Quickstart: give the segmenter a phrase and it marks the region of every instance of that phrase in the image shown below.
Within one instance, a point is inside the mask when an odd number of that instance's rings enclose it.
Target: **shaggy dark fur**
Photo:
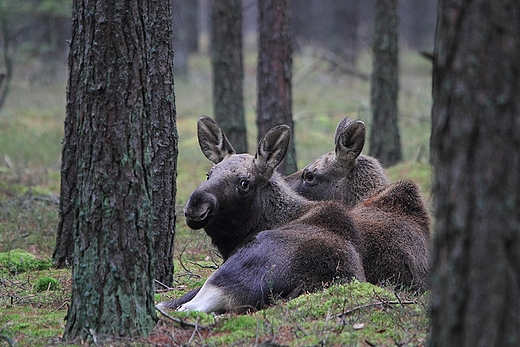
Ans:
[[[338,125],[335,136],[335,150],[320,157],[300,171],[285,178],[289,185],[302,196],[312,200],[338,200],[353,208],[349,214],[356,223],[362,236],[364,248],[363,257],[365,272],[368,281],[376,284],[388,282],[422,292],[428,288],[428,278],[430,243],[430,218],[418,186],[413,181],[405,180],[391,184],[384,170],[376,159],[360,154],[365,142],[365,124],[359,120],[352,122],[347,116]]]

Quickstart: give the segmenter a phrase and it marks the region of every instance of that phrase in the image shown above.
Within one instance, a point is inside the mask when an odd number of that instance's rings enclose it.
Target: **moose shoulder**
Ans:
[[[279,298],[292,298],[304,292],[317,290],[327,283],[355,278],[364,281],[365,277],[361,257],[361,238],[345,206],[338,202],[312,202],[295,193],[275,170],[284,157],[290,140],[289,128],[284,125],[273,128],[261,139],[255,157],[248,154],[237,154],[218,125],[208,117],[200,117],[198,124],[198,135],[200,147],[207,158],[215,164],[208,174],[208,180],[202,183],[191,195],[184,210],[188,225],[193,228],[204,228],[224,258],[223,264],[208,279],[200,290],[193,292],[186,298],[173,303],[165,302],[157,306],[167,308],[182,303],[180,310],[197,310],[209,312],[243,311],[262,308]]]
[[[424,291],[428,286],[427,281],[429,265],[430,219],[419,188],[414,181],[404,180],[391,184],[384,170],[376,159],[361,154],[365,139],[365,125],[359,120],[353,122],[346,116],[338,125],[335,134],[335,151],[321,156],[301,170],[287,177],[286,182],[299,194],[311,200],[337,200],[352,208],[348,214],[356,223],[362,236],[364,248],[363,261],[367,281],[375,284],[388,282],[405,286],[413,290]]]

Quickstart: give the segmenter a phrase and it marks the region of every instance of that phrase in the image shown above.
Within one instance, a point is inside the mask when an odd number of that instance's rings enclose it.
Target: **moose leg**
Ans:
[[[182,305],[192,300],[200,290],[202,288],[197,288],[185,294],[179,298],[172,300],[165,301],[161,302],[156,305],[157,308],[163,310],[176,310]]]
[[[181,305],[178,309],[180,311],[196,311],[222,313],[228,311],[233,311],[234,307],[232,298],[224,292],[223,288],[221,288],[211,283],[211,279],[216,275],[218,276],[218,269],[217,272],[212,275],[197,292],[193,299]],[[187,295],[191,293],[190,291]]]

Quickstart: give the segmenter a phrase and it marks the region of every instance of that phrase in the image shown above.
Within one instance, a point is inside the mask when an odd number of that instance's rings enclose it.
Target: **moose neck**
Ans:
[[[257,231],[274,228],[278,227],[299,218],[310,209],[310,207],[316,203],[310,201],[296,193],[289,187],[281,177],[277,174],[276,179],[271,180],[266,187],[265,194],[261,194],[262,202],[263,217]]]

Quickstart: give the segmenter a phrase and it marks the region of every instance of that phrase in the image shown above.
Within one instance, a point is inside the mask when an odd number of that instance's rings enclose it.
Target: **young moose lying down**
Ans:
[[[323,285],[335,281],[347,281],[353,278],[364,281],[365,277],[361,259],[361,243],[360,236],[344,205],[339,202],[312,202],[295,193],[275,170],[286,154],[290,138],[289,128],[283,124],[270,130],[259,143],[256,155],[237,154],[218,125],[208,117],[200,117],[198,124],[198,135],[200,147],[207,158],[215,164],[208,174],[208,180],[204,182],[192,193],[184,210],[188,226],[194,229],[204,228],[225,260],[199,290],[191,292],[180,299],[159,303],[158,308],[174,308],[180,304],[180,310],[195,310],[218,313],[231,311],[238,312],[262,308],[279,298],[291,298],[306,292],[321,289]]]
[[[337,200],[353,207],[349,214],[358,227],[364,244],[363,261],[367,281],[376,284],[388,282],[421,292],[428,289],[428,279],[430,240],[430,219],[417,184],[410,180],[402,180],[391,185],[384,170],[376,159],[361,154],[365,141],[365,124],[358,120],[353,122],[347,116],[338,124],[335,135],[335,151],[323,155],[301,170],[287,177],[286,182],[298,193],[311,200]]]

